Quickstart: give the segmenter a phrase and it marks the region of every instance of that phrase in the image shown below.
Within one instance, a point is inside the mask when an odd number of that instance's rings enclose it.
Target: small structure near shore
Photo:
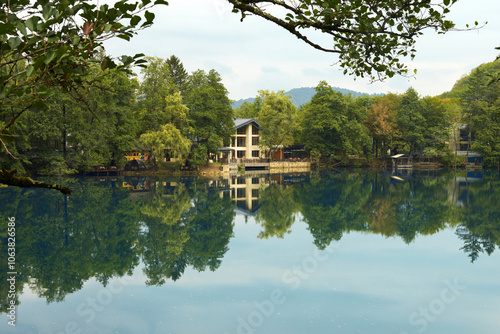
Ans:
[[[403,154],[396,154],[398,155],[391,156],[393,168],[413,168],[413,158],[410,156],[406,156]]]
[[[124,168],[125,171],[146,171],[146,167],[142,161],[134,159],[134,160],[128,160]]]

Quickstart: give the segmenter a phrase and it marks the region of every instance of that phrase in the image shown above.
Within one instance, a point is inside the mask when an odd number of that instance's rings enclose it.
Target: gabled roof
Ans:
[[[248,124],[253,123],[260,127],[260,125],[255,119],[251,118],[234,118],[235,128],[236,129],[240,128]]]

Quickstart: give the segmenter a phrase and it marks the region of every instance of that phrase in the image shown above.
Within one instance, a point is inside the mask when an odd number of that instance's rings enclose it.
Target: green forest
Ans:
[[[167,59],[147,57],[147,67],[141,70],[139,78],[131,72],[95,69],[84,78],[90,85],[70,93],[61,89],[47,99],[44,108],[32,106],[18,117],[3,139],[5,146],[1,146],[0,165],[8,169],[16,169],[21,173],[36,175],[57,175],[82,173],[103,165],[125,165],[125,155],[133,150],[152,152],[158,169],[164,167],[164,149],[169,148],[169,154],[180,157],[173,167],[178,168],[186,163],[195,166],[205,164],[233,134],[233,117],[256,118],[261,125],[261,144],[264,148],[279,145],[303,145],[308,156],[315,160],[331,164],[348,163],[346,158],[353,155],[374,162],[396,152],[412,155],[438,156],[444,164],[451,166],[463,163],[452,151],[451,139],[460,126],[466,126],[469,134],[470,150],[482,154],[486,166],[497,167],[500,163],[500,82],[491,79],[499,70],[498,61],[482,65],[458,81],[451,91],[435,97],[422,97],[411,87],[403,94],[390,93],[379,96],[353,96],[334,91],[326,82],[320,82],[311,101],[297,108],[283,92],[260,91],[253,104],[246,102],[234,111],[221,77],[216,71],[195,70],[189,74],[178,57],[172,56]],[[3,106],[0,112],[0,123],[5,124],[19,112],[19,106]]]

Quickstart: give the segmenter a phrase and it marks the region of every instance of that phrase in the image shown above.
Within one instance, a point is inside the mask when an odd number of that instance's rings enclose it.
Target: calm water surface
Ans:
[[[73,188],[73,194],[69,197],[51,190],[0,188],[1,249],[0,268],[0,333],[13,333],[347,333],[411,334],[416,333],[468,333],[495,334],[500,332],[500,178],[497,172],[432,171],[397,174],[348,170],[339,172],[269,176],[247,175],[223,179],[124,177],[80,178],[55,180]],[[15,275],[9,274],[7,224],[10,217],[16,217]],[[9,304],[16,303],[14,327],[9,324]],[[15,291],[8,281],[13,275],[15,279]]]

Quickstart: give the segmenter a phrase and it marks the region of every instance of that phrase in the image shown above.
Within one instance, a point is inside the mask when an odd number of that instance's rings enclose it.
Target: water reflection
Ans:
[[[129,275],[142,261],[148,285],[161,285],[170,280],[178,280],[189,266],[198,271],[209,270],[214,271],[221,265],[233,233],[235,216],[239,214],[253,218],[260,227],[259,239],[286,238],[297,221],[304,221],[318,249],[323,249],[353,230],[400,238],[409,244],[419,236],[430,235],[451,227],[463,244],[462,249],[473,263],[481,253],[491,254],[500,244],[500,184],[498,172],[489,171],[477,173],[445,171],[412,172],[395,177],[392,173],[341,171],[343,172],[264,176],[238,176],[221,179],[130,177],[123,178],[65,179],[58,181],[73,189],[73,196],[63,196],[56,192],[34,189],[1,188],[0,193],[0,219],[5,223],[8,217],[16,216],[17,297],[21,294],[25,285],[48,302],[61,301],[69,294],[82,288],[83,283],[94,277],[105,286],[111,278]],[[0,312],[6,312],[8,304],[7,257],[2,255],[0,266]],[[1,253],[6,254],[6,224],[1,225]]]

